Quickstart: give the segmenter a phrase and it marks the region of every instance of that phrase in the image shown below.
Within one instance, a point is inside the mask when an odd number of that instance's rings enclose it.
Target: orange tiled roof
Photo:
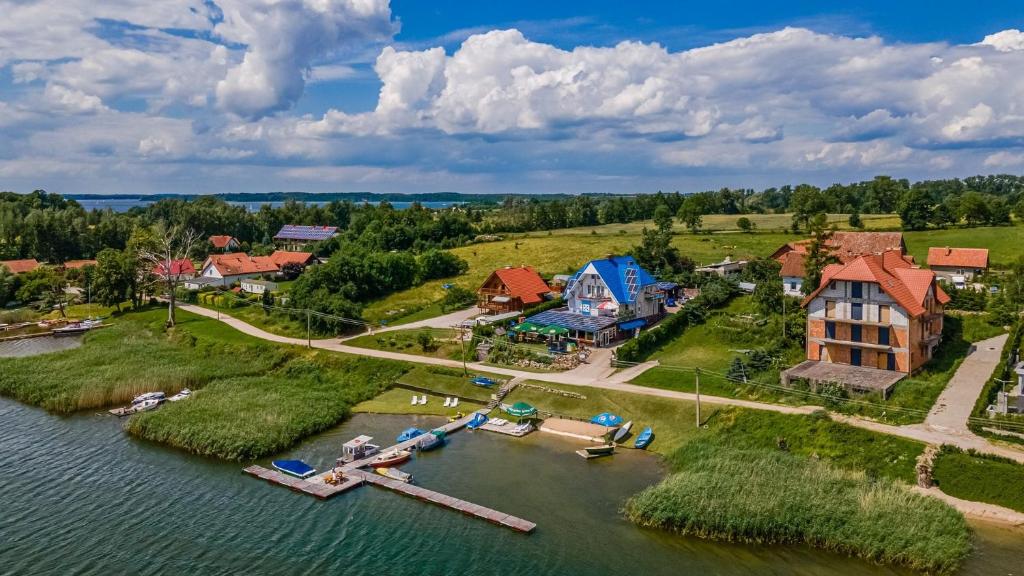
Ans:
[[[71,260],[67,261],[62,265],[66,269],[77,269],[82,268],[86,266],[93,266],[97,265],[97,261],[93,259],[82,259],[78,260]]]
[[[841,263],[847,263],[861,255],[868,254],[880,254],[891,251],[898,251],[902,254],[906,251],[901,232],[855,232],[835,231],[826,243],[829,251],[839,259]],[[807,254],[811,239],[806,239],[785,244],[773,253],[772,258],[785,265],[785,259],[791,254]],[[911,264],[914,260],[912,256],[904,256]]]
[[[524,304],[537,303],[543,301],[543,295],[552,290],[532,267],[524,266],[517,268],[503,268],[493,272],[508,289],[511,297],[519,297]]]
[[[268,257],[280,268],[288,264],[300,264],[305,265],[312,259],[313,255],[311,252],[296,252],[277,250]]]
[[[210,243],[216,248],[221,249],[226,248],[231,241],[235,240],[232,236],[226,235],[214,235],[209,238]]]
[[[195,276],[196,272],[194,265],[191,260],[187,259],[176,260],[170,262],[170,266],[171,276]],[[160,277],[166,277],[165,266],[163,262],[154,266],[153,274]]]
[[[972,268],[988,268],[989,249],[965,248],[935,247],[930,247],[928,252],[927,263],[930,266],[946,266]]]
[[[39,267],[39,262],[34,259],[22,259],[18,260],[14,260],[0,261],[0,266],[5,266],[11,273],[18,274],[32,271]]]
[[[250,256],[244,253],[230,253],[221,255],[210,255],[206,263],[215,267],[222,276],[230,276],[248,274],[256,274],[277,272],[279,268],[269,256]]]
[[[929,288],[933,288],[937,300],[944,304],[948,302],[949,298],[936,282],[934,272],[914,267],[897,249],[883,253],[863,255],[846,264],[833,264],[825,267],[820,284],[804,301],[805,306],[831,282],[835,280],[875,283],[912,316],[916,317],[927,311],[924,305]]]
[[[781,259],[782,265],[780,272],[780,276],[787,277],[799,277],[801,278],[805,276],[805,267],[806,253],[793,251],[785,254]]]

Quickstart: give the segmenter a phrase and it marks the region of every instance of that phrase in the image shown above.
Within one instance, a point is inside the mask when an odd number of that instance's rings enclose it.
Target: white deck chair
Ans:
[[[413,394],[410,405],[416,405],[418,401],[417,396]]]
[[[451,402],[451,398],[447,397],[445,397],[444,403],[444,407],[449,407]]]
[[[427,397],[426,395],[422,395],[420,398],[419,403],[421,405],[425,405],[427,402]]]
[[[458,404],[459,400],[456,396],[455,398],[452,398],[451,407],[456,407]]]

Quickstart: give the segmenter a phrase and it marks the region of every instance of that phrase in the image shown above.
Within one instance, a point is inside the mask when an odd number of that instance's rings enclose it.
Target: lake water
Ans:
[[[442,450],[417,456],[402,469],[414,473],[418,484],[535,521],[539,528],[529,536],[367,485],[324,502],[243,475],[240,464],[204,459],[126,437],[117,419],[92,413],[60,418],[0,397],[0,574],[215,574],[478,575],[621,575],[625,574],[816,575],[857,575],[901,573],[862,562],[798,547],[758,547],[710,543],[637,528],[617,515],[623,498],[657,481],[662,472],[656,458],[629,450],[610,458],[587,462],[572,454],[577,443],[539,434],[518,440],[483,432],[457,432]],[[358,415],[344,425],[304,443],[288,453],[321,468],[332,463],[343,441],[365,432],[385,442],[410,425],[429,428],[442,420],[428,417]],[[983,527],[980,549],[963,574],[1020,574],[1021,535]]]
[[[126,212],[132,208],[149,206],[153,201],[141,199],[77,199],[78,203],[90,211],[95,209],[104,210],[108,208],[116,212]],[[284,202],[229,202],[229,204],[244,206],[251,212],[256,212],[265,204],[275,208],[284,205]],[[447,208],[461,203],[458,202],[420,202],[424,207],[435,209]],[[413,202],[391,202],[392,206],[398,209],[405,209],[411,206]],[[326,202],[306,202],[307,204],[318,205],[326,204]],[[378,202],[368,202],[373,205]]]
[[[76,348],[82,345],[82,336],[78,335],[59,336],[45,336],[0,342],[0,357],[20,357],[31,356]]]

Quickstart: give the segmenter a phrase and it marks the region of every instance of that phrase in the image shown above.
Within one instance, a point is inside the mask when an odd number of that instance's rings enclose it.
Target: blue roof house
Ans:
[[[545,311],[528,319],[535,324],[563,326],[573,332],[575,337],[599,346],[607,345],[621,335],[631,335],[641,328],[657,320],[664,312],[664,292],[658,289],[656,280],[630,256],[610,256],[605,258],[592,260],[579,269],[568,281],[563,296],[567,304],[567,309]]]

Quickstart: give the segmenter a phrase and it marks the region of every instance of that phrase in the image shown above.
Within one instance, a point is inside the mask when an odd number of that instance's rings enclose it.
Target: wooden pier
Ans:
[[[536,527],[535,523],[498,511],[418,486],[389,478],[361,469],[369,466],[375,456],[345,464],[338,469],[343,475],[343,482],[336,485],[326,483],[322,477],[327,473],[319,473],[307,479],[301,479],[270,469],[255,465],[244,468],[243,472],[271,483],[287,487],[295,491],[322,499],[327,499],[364,484],[371,484],[447,508],[509,528],[522,533],[531,533]],[[459,430],[472,420],[475,412],[464,417],[434,429],[443,429],[446,434]],[[381,450],[378,454],[398,449],[407,449],[415,445],[420,438],[418,437]]]

